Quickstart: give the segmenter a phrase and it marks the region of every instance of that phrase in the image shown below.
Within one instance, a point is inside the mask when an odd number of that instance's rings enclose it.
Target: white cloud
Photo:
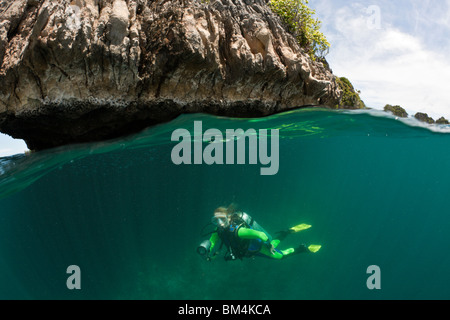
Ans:
[[[450,29],[450,0],[445,0],[446,6],[446,10],[444,10],[442,15],[438,18],[436,22],[440,25],[445,27],[448,29]]]
[[[0,134],[0,157],[4,157],[13,155],[23,153],[28,150],[27,146],[23,140],[14,139],[9,136],[2,134]]]
[[[369,28],[366,7],[356,3],[339,8],[334,15],[329,15],[325,32],[332,44],[332,48],[327,58],[335,74],[348,77],[358,89],[362,90],[362,97],[368,106],[379,109],[383,108],[385,104],[400,104],[411,114],[421,111],[426,112],[435,117],[445,116],[450,119],[450,92],[448,82],[450,74],[450,63],[443,53],[427,46],[419,35],[407,32],[382,20],[381,29]]]

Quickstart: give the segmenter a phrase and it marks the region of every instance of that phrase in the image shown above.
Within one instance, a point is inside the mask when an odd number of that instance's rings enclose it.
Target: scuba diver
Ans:
[[[197,249],[197,252],[208,261],[214,258],[219,252],[224,244],[227,249],[225,257],[225,261],[240,259],[247,257],[261,256],[279,260],[296,254],[308,252],[316,253],[322,247],[319,245],[313,245],[307,246],[303,244],[296,248],[289,248],[281,251],[276,246],[289,235],[311,228],[311,225],[301,224],[277,233],[277,237],[274,239],[250,216],[244,212],[235,212],[223,207],[220,207],[215,210],[212,222],[217,228],[212,234],[209,240],[204,240]],[[217,245],[220,239],[221,243],[220,246]]]

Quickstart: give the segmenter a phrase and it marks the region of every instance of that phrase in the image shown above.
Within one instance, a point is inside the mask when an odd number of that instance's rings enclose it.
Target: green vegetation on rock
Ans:
[[[347,78],[343,77],[336,77],[336,81],[338,86],[343,92],[338,108],[357,109],[361,109],[366,108],[365,104],[361,99],[359,95],[359,91],[355,90],[352,84]]]
[[[330,44],[322,32],[320,32],[321,25],[321,21],[315,17],[314,19],[315,11],[308,7],[308,0],[270,0],[269,5],[272,11],[277,14],[286,26],[288,31],[295,36],[300,45],[310,56],[314,61],[317,57],[322,59],[330,46]]]
[[[450,124],[449,120],[448,120],[443,117],[439,118],[437,121],[436,119],[436,124],[442,124],[446,125]]]
[[[442,117],[435,121],[435,120],[426,113],[421,112],[417,112],[413,117],[422,122],[430,124],[449,125],[450,121],[443,117]],[[403,108],[398,105],[392,106],[394,105],[387,104],[384,108],[385,113],[386,112],[390,112],[397,117],[406,118],[408,117],[408,113]]]
[[[384,107],[384,111],[389,112],[398,117],[405,118],[409,117],[408,116],[408,114],[405,109],[398,105],[393,106],[389,104],[388,104]]]
[[[434,124],[435,122],[436,121],[432,118],[427,115],[429,114],[419,112],[417,113],[416,113],[414,117],[418,120],[422,122],[424,122],[430,124]]]

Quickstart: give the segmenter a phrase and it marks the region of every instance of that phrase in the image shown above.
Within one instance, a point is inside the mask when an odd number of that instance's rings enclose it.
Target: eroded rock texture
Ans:
[[[271,11],[263,0],[211,0],[208,4],[198,0],[85,0],[67,1],[9,0],[0,2],[0,131],[25,140],[30,149],[41,149],[72,143],[106,139],[138,131],[150,125],[170,120],[182,113],[199,112],[230,116],[263,116],[306,105],[338,105],[341,94],[333,75],[322,63],[312,61],[285,30],[279,20]]]

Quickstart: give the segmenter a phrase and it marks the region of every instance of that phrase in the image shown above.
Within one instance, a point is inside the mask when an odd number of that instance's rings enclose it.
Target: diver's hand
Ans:
[[[275,249],[275,246],[272,244],[270,244],[270,252],[273,256],[276,252]]]
[[[275,246],[268,240],[263,243],[267,246],[267,247],[272,255],[274,255],[276,252]]]

